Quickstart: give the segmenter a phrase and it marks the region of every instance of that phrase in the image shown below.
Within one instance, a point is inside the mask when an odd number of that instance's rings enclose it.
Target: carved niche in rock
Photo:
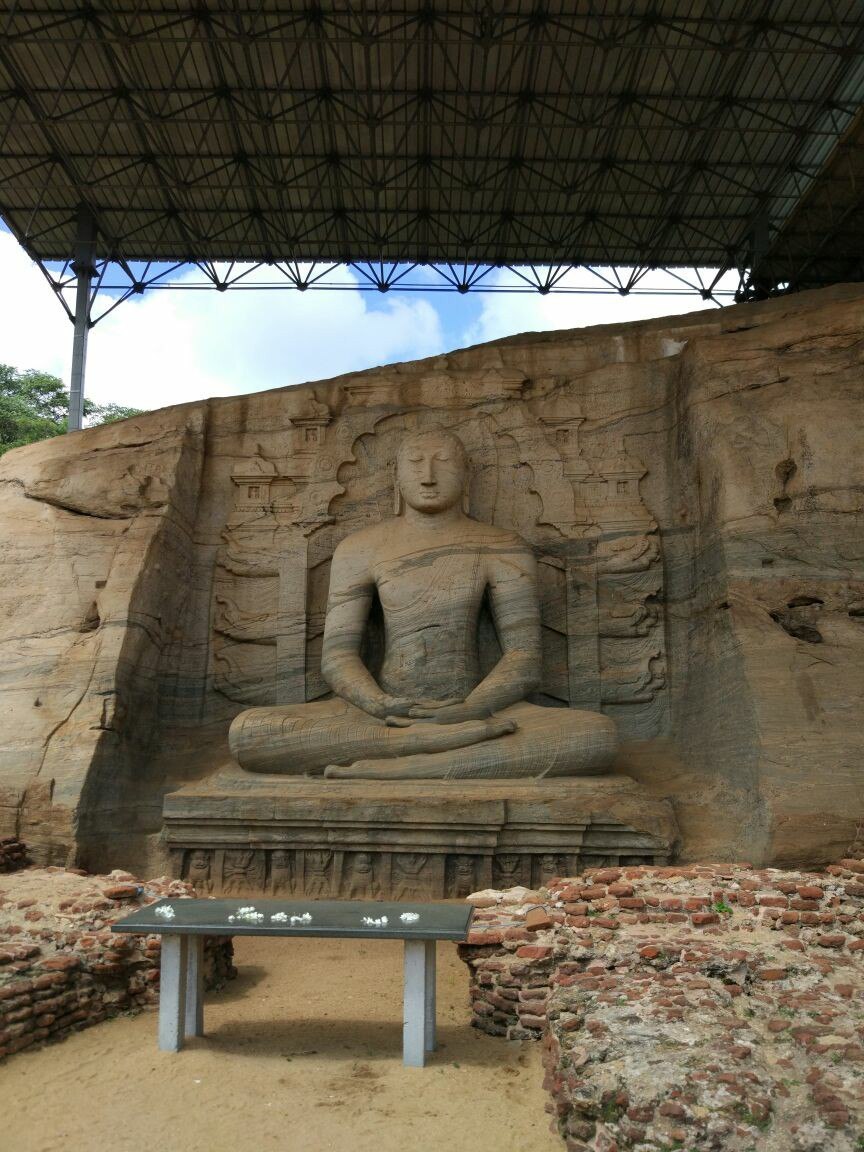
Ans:
[[[537,556],[543,631],[543,681],[536,702],[602,712],[614,717],[622,738],[647,738],[663,731],[666,723],[663,569],[659,532],[639,490],[647,470],[622,441],[591,431],[591,423],[562,383],[534,388],[520,373],[478,374],[476,381],[439,371],[435,375],[435,396],[445,407],[403,409],[399,382],[352,378],[328,394],[328,406],[309,394],[292,422],[283,456],[258,454],[235,462],[232,477],[235,499],[217,559],[213,597],[213,674],[218,690],[241,707],[310,702],[329,694],[319,668],[331,558],[337,544],[352,532],[394,514],[394,464],[398,443],[408,432],[434,426],[449,427],[464,442],[472,471],[465,509],[476,519],[519,532]],[[490,615],[482,614],[479,645],[489,668],[500,654]],[[382,653],[374,606],[364,656],[371,668]]]

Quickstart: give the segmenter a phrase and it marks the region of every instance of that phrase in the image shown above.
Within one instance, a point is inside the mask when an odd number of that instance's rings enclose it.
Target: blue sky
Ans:
[[[150,408],[216,395],[238,394],[325,378],[345,372],[437,354],[467,345],[526,331],[581,327],[717,307],[694,296],[534,294],[380,293],[353,291],[191,291],[154,291],[128,299],[90,331],[86,392],[93,400]],[[44,278],[9,233],[0,229],[0,363],[49,371],[68,381],[73,328]],[[190,283],[198,274],[188,271],[180,274]],[[343,281],[356,273],[340,272]]]

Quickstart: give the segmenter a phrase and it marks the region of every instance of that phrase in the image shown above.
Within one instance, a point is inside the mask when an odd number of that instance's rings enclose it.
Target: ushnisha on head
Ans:
[[[409,507],[421,513],[441,513],[461,503],[467,475],[467,458],[464,446],[457,436],[444,429],[436,428],[412,434],[402,442],[397,457],[397,485],[402,498]]]

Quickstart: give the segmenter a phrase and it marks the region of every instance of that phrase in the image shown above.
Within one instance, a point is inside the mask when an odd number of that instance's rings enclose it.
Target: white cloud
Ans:
[[[68,378],[68,366],[71,359],[72,326],[40,270],[21,249],[11,234],[0,229],[0,362],[22,369],[35,368]]]
[[[211,396],[243,393],[328,377],[395,361],[433,355],[449,349],[529,331],[576,328],[594,324],[613,323],[716,307],[694,295],[628,295],[485,293],[472,297],[474,321],[466,324],[465,296],[378,295],[349,290],[312,291],[233,289],[223,293],[186,287],[182,290],[152,290],[123,302],[91,330],[85,394],[95,400],[149,408]],[[0,363],[52,372],[68,383],[73,329],[42,274],[7,231],[0,229]],[[647,275],[641,286],[681,288],[681,283],[660,272]],[[597,286],[589,272],[570,273],[566,282]],[[181,284],[203,283],[198,270],[188,270],[176,279]],[[272,281],[273,273],[262,268],[244,282]],[[356,273],[342,268],[337,279],[343,284],[359,282]],[[514,282],[512,273],[493,272],[496,283]],[[414,281],[427,275],[419,269]]]
[[[463,331],[463,344],[481,343],[518,333],[580,328],[593,325],[616,324],[668,315],[675,315],[718,306],[692,293],[679,295],[639,294],[620,295],[616,293],[564,292],[545,295],[498,292],[483,294],[481,312],[478,318]],[[669,274],[659,271],[647,274],[640,284],[640,288],[658,290],[682,289],[684,285]],[[585,270],[567,274],[561,285],[601,288],[606,286]],[[513,283],[512,273],[495,273],[497,283]],[[724,279],[723,287],[735,286],[738,278],[733,275]]]
[[[327,377],[398,360],[418,358],[440,352],[445,344],[439,315],[428,300],[415,296],[370,297],[357,291],[232,290],[224,292],[190,289],[148,292],[125,301],[90,331],[85,393],[94,400],[151,408],[208,396],[242,393]],[[71,359],[72,327],[42,275],[9,233],[0,231],[0,362],[53,372],[68,382]],[[178,278],[181,283],[201,282],[194,269]]]

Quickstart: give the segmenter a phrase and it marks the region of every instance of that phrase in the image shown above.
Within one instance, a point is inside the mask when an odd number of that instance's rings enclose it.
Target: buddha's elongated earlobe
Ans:
[[[403,501],[398,478],[398,471],[394,466],[393,473],[393,510],[395,516],[400,516],[403,511]]]

